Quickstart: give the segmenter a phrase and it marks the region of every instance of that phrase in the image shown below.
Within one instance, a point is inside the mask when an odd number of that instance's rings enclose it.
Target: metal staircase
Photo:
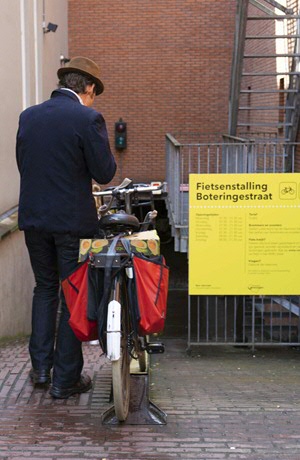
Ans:
[[[263,0],[240,0],[238,4],[236,19],[236,30],[230,95],[229,118],[229,135],[255,139],[261,138],[291,142],[296,141],[299,126],[300,104],[300,18],[298,10],[298,1],[289,0],[285,1]]]

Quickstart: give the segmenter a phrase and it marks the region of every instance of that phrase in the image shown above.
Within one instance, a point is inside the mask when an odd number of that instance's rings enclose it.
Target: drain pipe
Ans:
[[[39,41],[40,37],[40,28],[38,10],[38,0],[34,0],[33,3],[34,27],[34,55],[35,77],[35,103],[37,104],[42,101],[42,88],[41,83],[42,71],[40,51]],[[45,5],[43,2],[43,27],[44,25]]]
[[[21,63],[22,85],[22,108],[23,110],[27,108],[29,104],[28,97],[28,80],[27,73],[26,50],[26,29],[25,6],[25,0],[20,0],[20,18],[21,40]]]
[[[45,15],[45,0],[43,0],[43,11],[42,15],[43,13],[42,24],[43,30],[44,32],[46,28]]]

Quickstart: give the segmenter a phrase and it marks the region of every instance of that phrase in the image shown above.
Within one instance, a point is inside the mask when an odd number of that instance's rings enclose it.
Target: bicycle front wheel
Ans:
[[[130,360],[131,360],[128,347],[128,343],[130,335],[130,323],[128,301],[126,288],[120,279],[116,281],[115,288],[114,299],[121,304],[120,313],[121,334],[120,343],[120,356],[118,360],[112,361],[112,381],[113,389],[114,407],[116,416],[119,421],[125,421],[127,417],[129,409],[130,393]]]

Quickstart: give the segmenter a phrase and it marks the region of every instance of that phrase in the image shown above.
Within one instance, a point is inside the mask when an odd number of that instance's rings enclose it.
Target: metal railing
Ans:
[[[188,347],[195,345],[218,345],[251,346],[253,350],[255,346],[300,346],[300,317],[299,312],[300,296],[192,296],[188,296]]]
[[[294,172],[294,160],[296,150],[300,148],[300,144],[283,142],[270,139],[245,139],[229,136],[214,135],[216,142],[205,142],[205,136],[191,136],[192,141],[188,142],[189,136],[184,135],[174,136],[166,134],[166,178],[168,190],[167,205],[172,232],[174,237],[175,251],[188,252],[189,182],[189,174],[244,173],[279,173]],[[299,312],[300,296],[192,296],[188,296],[188,346],[197,345],[253,345],[291,345],[295,346],[300,344],[300,317]]]
[[[244,139],[226,135],[215,135],[215,139],[220,139],[214,142],[207,142],[203,136],[191,135],[192,141],[188,143],[186,135],[180,135],[175,137],[170,134],[166,134],[166,179],[168,186],[168,198],[167,202],[170,221],[175,242],[175,251],[187,252],[188,246],[188,190],[189,174],[230,173],[258,173],[293,172],[295,151],[298,145],[274,140],[258,139]]]

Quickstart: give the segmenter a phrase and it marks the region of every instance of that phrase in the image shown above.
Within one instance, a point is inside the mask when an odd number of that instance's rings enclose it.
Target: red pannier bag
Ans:
[[[83,342],[98,339],[97,321],[92,321],[87,318],[88,298],[88,260],[82,264],[68,277],[61,283],[66,302],[70,315],[69,324],[78,339]]]
[[[133,255],[133,262],[136,292],[140,317],[139,324],[139,331],[140,335],[144,335],[161,332],[164,328],[165,321],[166,317],[169,275],[169,269],[166,265],[164,257],[162,255],[155,257],[149,258],[138,255]]]

